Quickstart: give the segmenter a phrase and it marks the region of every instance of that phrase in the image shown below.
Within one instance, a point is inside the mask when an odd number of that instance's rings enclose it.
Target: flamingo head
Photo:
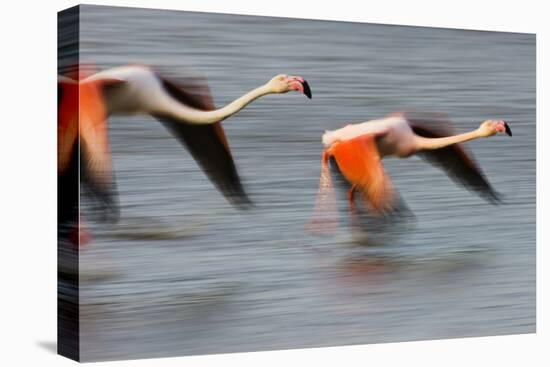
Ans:
[[[299,76],[293,76],[281,74],[274,77],[267,83],[269,90],[273,93],[286,93],[290,91],[298,91],[304,93],[308,98],[312,99],[312,94],[309,86],[306,80]]]
[[[478,130],[482,138],[483,137],[488,137],[494,135],[498,133],[505,133],[510,136],[512,136],[512,132],[509,126],[505,121],[501,120],[485,120],[480,126]]]

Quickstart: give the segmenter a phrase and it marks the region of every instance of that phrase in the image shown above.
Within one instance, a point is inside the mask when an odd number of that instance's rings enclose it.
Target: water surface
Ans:
[[[176,74],[197,73],[207,77],[216,105],[221,106],[279,73],[299,74],[308,80],[314,93],[311,101],[300,95],[273,95],[259,100],[224,123],[241,176],[256,207],[247,213],[234,209],[214,188],[184,148],[158,123],[150,117],[115,117],[110,119],[110,137],[121,207],[121,223],[111,228],[90,223],[95,240],[81,252],[81,359],[96,360],[312,347],[535,332],[535,35],[191,13],[83,6],[81,16],[81,60],[104,68],[131,63],[159,65]],[[494,187],[505,196],[505,205],[493,206],[452,183],[443,172],[416,158],[386,160],[386,168],[417,220],[398,236],[388,236],[380,247],[358,247],[345,222],[336,237],[312,238],[302,230],[310,215],[318,186],[322,131],[374,118],[405,108],[423,108],[448,114],[460,132],[475,128],[486,118],[507,119],[515,135],[467,143]]]

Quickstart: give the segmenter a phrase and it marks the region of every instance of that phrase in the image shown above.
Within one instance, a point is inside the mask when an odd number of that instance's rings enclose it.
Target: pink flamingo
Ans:
[[[195,77],[179,78],[167,78],[151,67],[134,65],[114,68],[94,73],[87,67],[80,65],[76,72],[58,77],[58,169],[60,202],[59,222],[77,223],[78,187],[79,173],[89,196],[99,203],[101,211],[113,218],[117,215],[116,197],[114,193],[114,180],[107,134],[107,118],[111,115],[131,115],[142,114],[151,115],[162,123],[189,151],[210,179],[230,202],[238,207],[245,208],[251,204],[242,186],[233,160],[228,142],[220,122],[235,114],[252,102],[263,96],[298,91],[311,98],[312,94],[308,84],[302,77],[280,74],[221,108],[215,109],[207,84],[202,78]],[[85,231],[79,230],[81,240]],[[77,149],[80,143],[80,155]]]
[[[335,131],[325,131],[322,140],[325,148],[322,154],[320,185],[313,217],[306,227],[311,233],[325,233],[334,231],[337,226],[336,202],[328,165],[330,158],[334,158],[338,168],[350,185],[348,193],[348,201],[353,220],[355,216],[355,206],[354,199],[355,193],[359,192],[368,210],[376,215],[392,212],[398,204],[396,192],[388,176],[385,172],[381,161],[384,157],[391,156],[405,158],[415,154],[419,154],[435,165],[442,169],[456,182],[474,191],[490,202],[498,203],[500,199],[498,194],[489,183],[473,159],[461,144],[474,139],[490,137],[498,133],[505,133],[512,137],[511,130],[507,123],[501,120],[489,120],[482,122],[479,128],[462,134],[455,134],[451,125],[442,115],[430,113],[405,112],[390,115],[385,118],[356,124],[351,124]]]

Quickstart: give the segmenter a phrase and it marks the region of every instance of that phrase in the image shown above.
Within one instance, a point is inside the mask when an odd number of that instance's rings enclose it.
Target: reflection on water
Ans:
[[[217,15],[84,6],[81,16],[81,60],[92,60],[101,68],[135,62],[166,67],[175,73],[191,70],[206,75],[218,107],[282,72],[306,76],[313,90],[313,100],[274,95],[259,100],[224,123],[239,171],[256,207],[249,211],[237,211],[218,193],[182,146],[158,122],[146,117],[111,118],[110,136],[121,209],[121,223],[107,228],[90,222],[94,239],[81,253],[81,348],[83,360],[113,359],[276,349],[531,332],[535,331],[535,36],[529,35]],[[504,206],[492,206],[453,184],[441,171],[415,158],[387,161],[385,166],[416,218],[396,234],[391,228],[382,232],[379,246],[360,247],[345,223],[335,237],[310,237],[303,230],[314,204],[319,175],[320,139],[323,130],[378,117],[408,107],[430,109],[450,114],[460,132],[471,129],[487,118],[504,118],[511,124],[515,137],[475,141],[468,144],[493,185],[504,195]]]

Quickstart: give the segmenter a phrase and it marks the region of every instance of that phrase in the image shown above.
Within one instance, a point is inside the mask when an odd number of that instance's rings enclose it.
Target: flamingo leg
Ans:
[[[338,226],[338,218],[336,204],[336,200],[332,181],[330,175],[328,163],[331,153],[330,151],[324,150],[322,154],[321,165],[321,174],[316,202],[312,218],[306,226],[307,231],[314,234],[324,234],[334,232]]]
[[[74,227],[72,231],[69,236],[69,241],[75,248],[79,248],[86,245],[91,241],[91,235],[90,231],[85,228],[82,215],[79,216],[79,221]]]
[[[355,203],[355,198],[354,196],[357,186],[355,183],[348,191],[348,200],[350,211],[350,219],[351,227],[354,228],[358,228],[358,216],[357,209]]]
[[[348,195],[348,200],[350,208],[350,211],[353,213],[351,214],[356,214],[356,207],[354,201],[354,195],[356,187],[355,183],[348,191],[347,197]]]

